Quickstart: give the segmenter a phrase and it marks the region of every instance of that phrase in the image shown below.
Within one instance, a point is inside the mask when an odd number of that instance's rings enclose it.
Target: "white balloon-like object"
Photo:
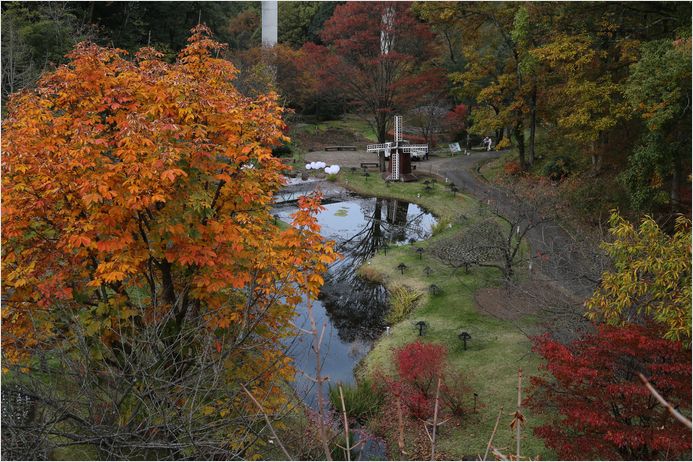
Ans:
[[[308,170],[312,170],[310,169],[317,170],[322,169],[327,167],[326,163],[321,161],[315,161],[309,163],[305,165],[305,169]]]
[[[326,163],[321,161],[312,162],[305,164],[305,170],[315,170],[324,169],[325,174],[337,174],[341,169],[339,165],[332,165],[328,167]]]

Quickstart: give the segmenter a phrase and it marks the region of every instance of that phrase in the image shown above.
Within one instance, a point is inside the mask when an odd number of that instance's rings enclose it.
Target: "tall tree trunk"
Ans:
[[[378,143],[382,143],[386,142],[387,131],[386,133],[387,121],[386,116],[382,113],[376,113],[375,118],[376,125],[375,123],[376,134],[378,139]]]
[[[595,152],[592,153],[591,160],[592,168],[595,173],[599,172],[601,170],[602,160],[602,155]]]
[[[534,82],[532,87],[532,91],[530,99],[530,129],[528,161],[528,165],[531,166],[533,165],[535,158],[535,138],[536,128],[537,96],[537,91],[536,82]]]
[[[673,208],[674,206],[675,208],[680,201],[680,194],[679,194],[681,182],[681,157],[677,154],[674,155],[673,164],[672,175],[670,197]]]
[[[87,20],[88,24],[93,24],[94,9],[95,5],[95,1],[90,1],[89,3],[88,18]]]
[[[592,143],[591,147],[592,153],[592,166],[594,173],[599,173],[602,167],[603,153],[608,142],[608,136],[605,132],[600,132],[598,136],[598,140]]]
[[[524,127],[522,122],[518,122],[514,127],[513,134],[517,143],[520,166],[522,170],[526,170],[525,149]]]
[[[378,143],[385,143],[387,134],[386,128],[387,126],[387,120],[385,115],[381,113],[376,113],[375,118],[376,126],[375,126]],[[386,172],[386,162],[384,153],[381,151],[378,156],[379,156],[379,172]]]

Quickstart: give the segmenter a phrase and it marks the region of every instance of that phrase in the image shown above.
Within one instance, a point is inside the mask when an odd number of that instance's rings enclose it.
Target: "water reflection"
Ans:
[[[420,240],[428,237],[436,220],[432,215],[414,204],[396,200],[355,196],[331,185],[329,193],[323,202],[325,210],[317,216],[323,236],[336,242],[337,250],[345,257],[330,266],[318,301],[314,303],[313,310],[318,326],[326,325],[325,339],[322,346],[323,373],[330,377],[330,383],[343,382],[353,382],[352,368],[370,350],[373,340],[379,336],[384,329],[383,319],[387,309],[387,293],[382,285],[365,280],[357,275],[358,268],[369,260],[386,245],[393,246],[405,244],[411,239]],[[310,346],[312,338],[308,335],[299,335],[290,351],[297,368],[309,375],[314,375],[315,358]],[[314,392],[311,380],[299,374],[295,385],[309,404],[314,402]],[[289,221],[292,213],[297,210],[294,204],[286,203],[276,207],[275,212],[282,220]],[[296,324],[307,329],[308,323],[305,303],[298,306]]]
[[[413,238],[417,240],[425,238],[430,232],[433,217],[415,205],[402,201],[377,198],[356,198],[346,203],[342,202],[328,206],[327,215],[333,206],[346,211],[346,216],[342,214],[332,214],[336,218],[347,219],[349,223],[339,223],[346,233],[329,234],[333,220],[319,218],[324,234],[337,242],[337,249],[345,258],[332,265],[325,279],[325,284],[321,292],[321,299],[326,306],[333,325],[337,328],[339,336],[345,342],[374,340],[384,330],[383,318],[387,309],[387,295],[383,286],[364,279],[357,275],[358,268],[369,260],[377,252],[382,250],[384,245],[395,245],[402,244]],[[358,212],[352,210],[358,207]]]

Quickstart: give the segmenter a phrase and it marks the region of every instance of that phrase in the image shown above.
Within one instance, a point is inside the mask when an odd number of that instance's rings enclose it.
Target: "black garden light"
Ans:
[[[437,295],[439,295],[442,291],[439,286],[438,286],[435,284],[431,284],[428,289],[430,294],[434,296]]]
[[[419,336],[423,336],[424,334],[424,332],[428,326],[428,324],[424,321],[422,320],[415,323],[415,325],[419,331]]]
[[[404,263],[400,263],[397,267],[398,271],[399,269],[402,275],[403,275],[405,269],[407,269],[407,267]]]
[[[422,259],[422,254],[424,253],[424,249],[420,247],[419,246],[416,250],[417,254],[418,253],[420,260]]]
[[[458,336],[463,343],[463,348],[466,352],[467,346],[467,340],[469,340],[471,339],[471,335],[468,333],[464,331],[463,331],[459,333]]]

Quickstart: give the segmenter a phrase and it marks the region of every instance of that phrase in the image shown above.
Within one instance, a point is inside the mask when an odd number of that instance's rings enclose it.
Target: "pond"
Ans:
[[[296,204],[292,201],[298,193],[305,193],[318,186],[324,195],[323,205],[326,209],[317,216],[323,237],[336,241],[337,250],[345,257],[329,267],[319,299],[312,305],[317,327],[326,326],[325,336],[321,347],[323,375],[328,377],[331,385],[341,383],[354,383],[353,368],[370,350],[374,342],[385,329],[384,317],[387,311],[387,292],[382,285],[365,280],[357,275],[358,268],[369,260],[386,243],[391,246],[408,244],[412,239],[418,241],[429,237],[436,220],[432,214],[414,204],[398,200],[357,196],[333,184],[324,182],[293,185],[293,191],[283,197],[288,201],[277,205],[274,213],[289,223],[291,214],[296,211]],[[294,386],[299,395],[311,406],[316,406],[316,391],[313,381],[307,377],[315,375],[315,356],[311,349],[312,337],[301,333],[293,342],[289,351],[298,372]],[[309,330],[309,322],[305,303],[298,305],[296,325]]]

